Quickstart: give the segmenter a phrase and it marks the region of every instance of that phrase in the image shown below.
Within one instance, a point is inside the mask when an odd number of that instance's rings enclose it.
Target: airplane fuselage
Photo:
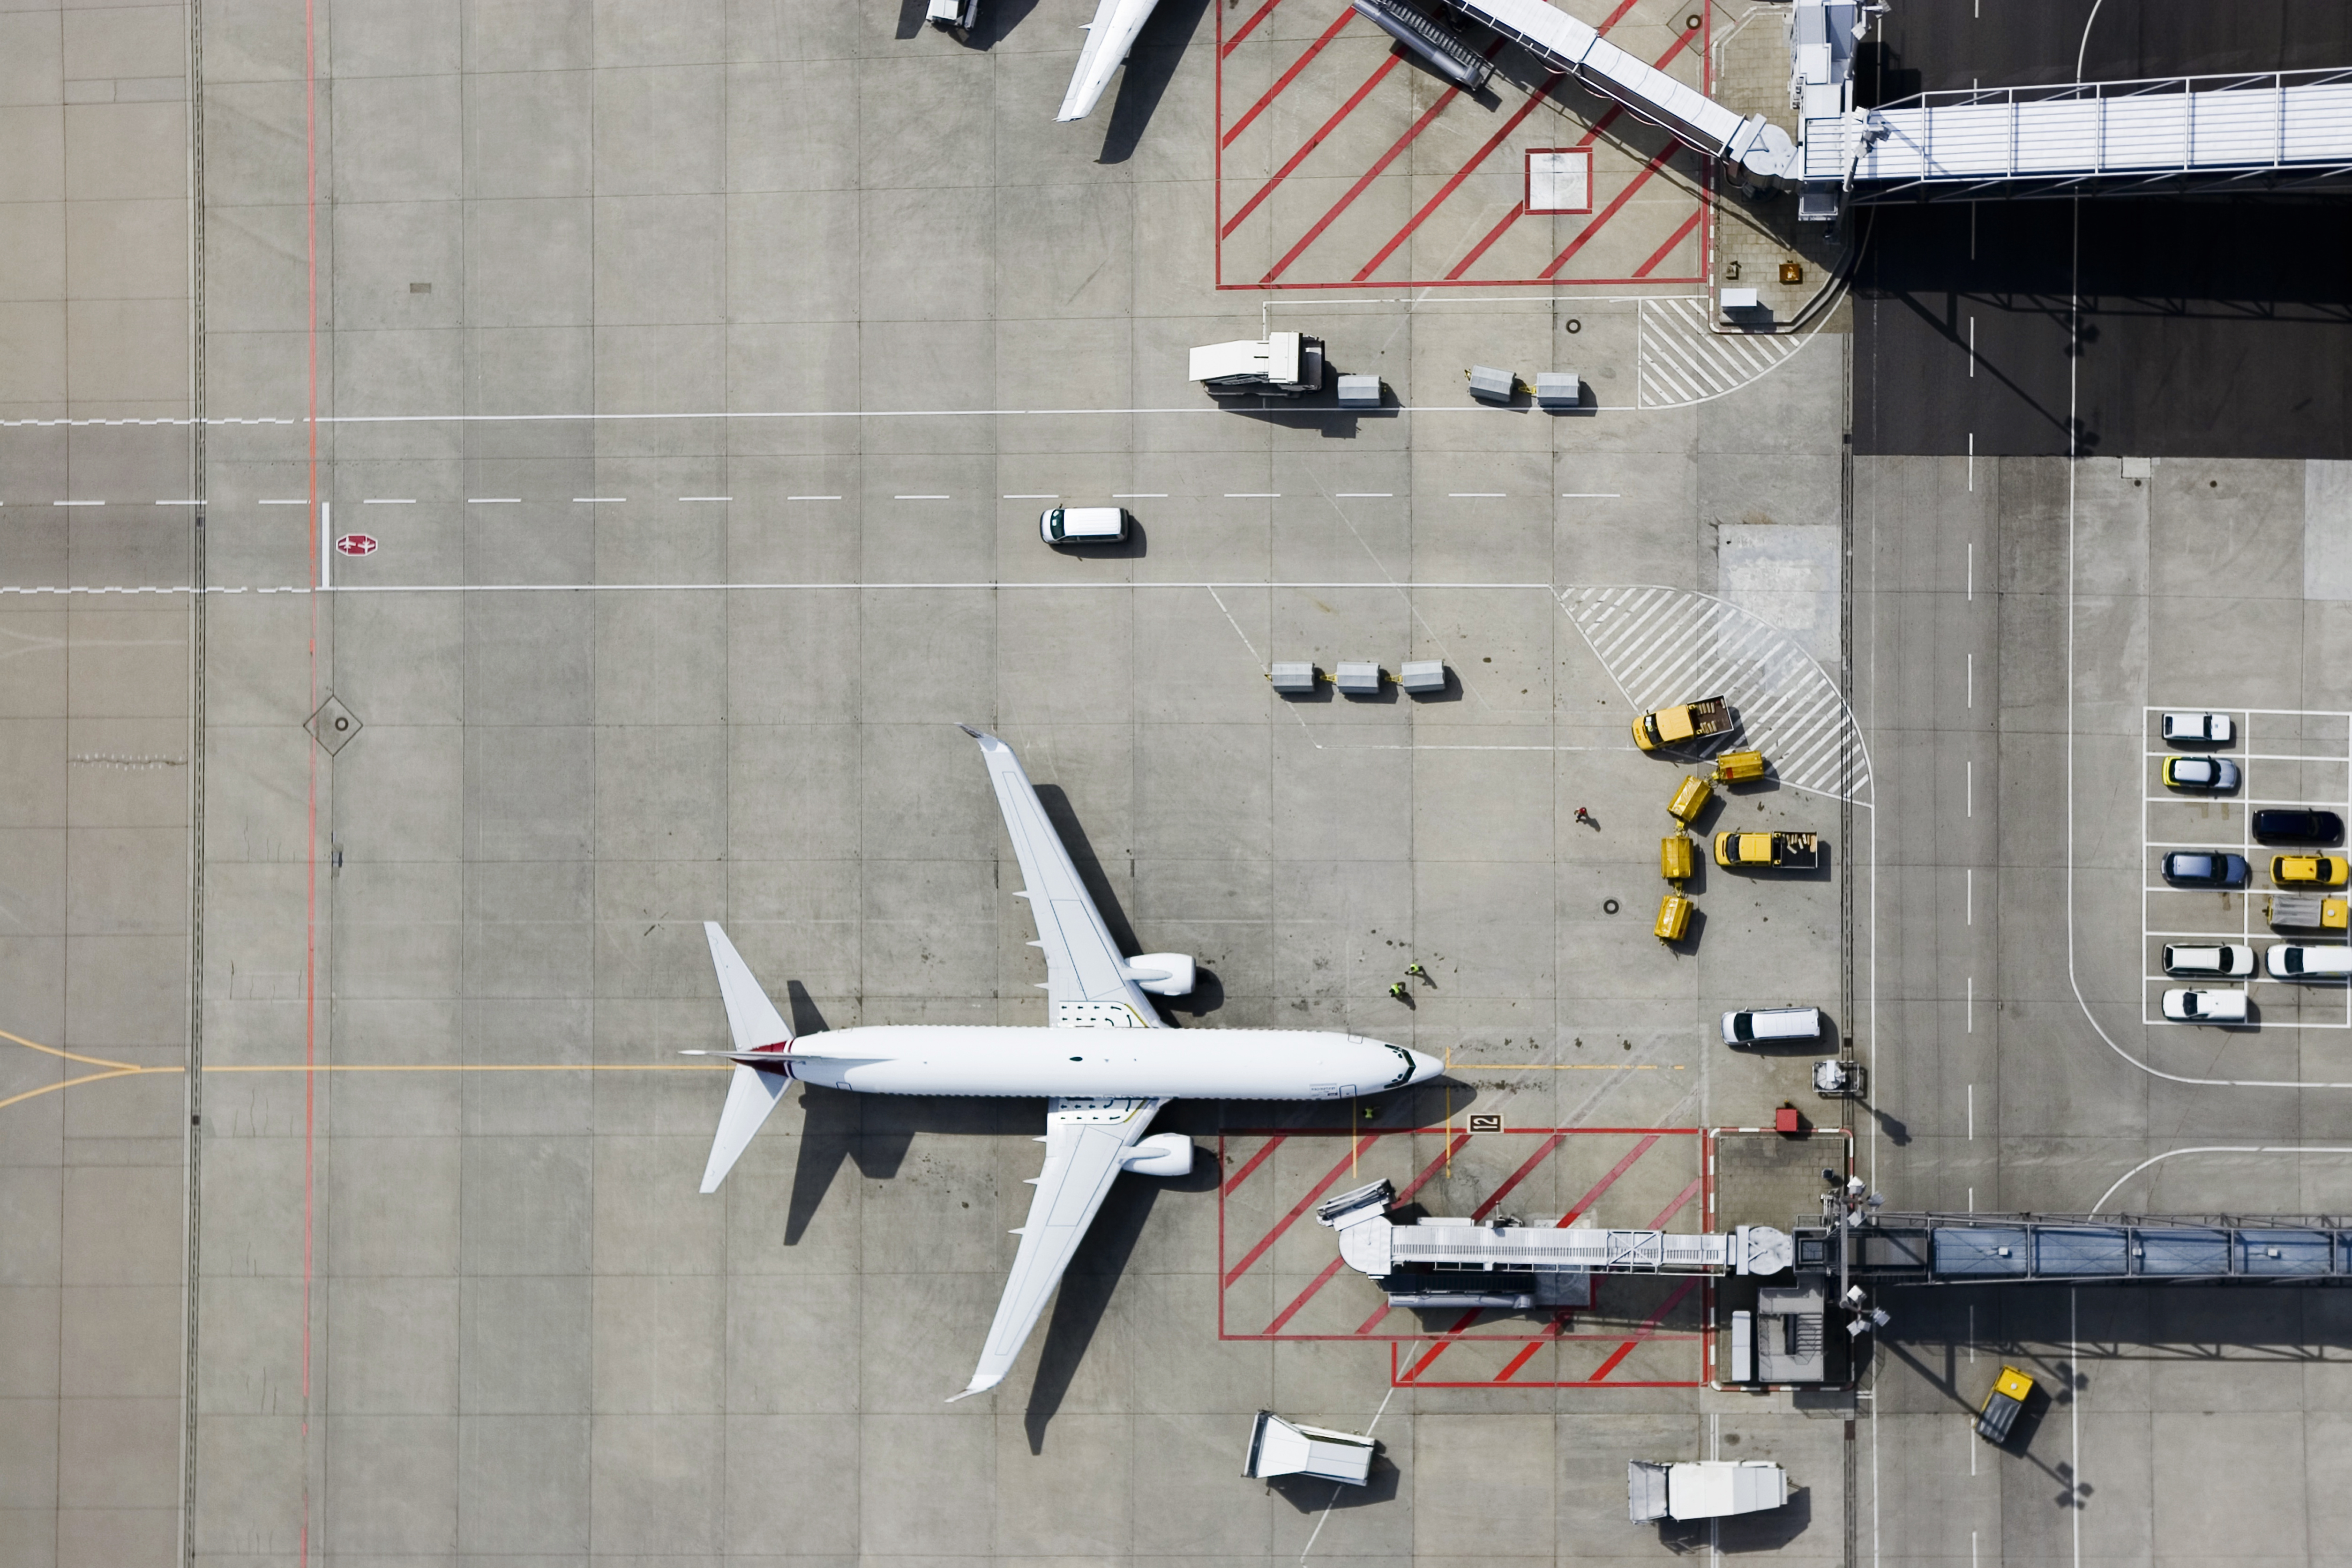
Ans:
[[[787,1051],[793,1077],[828,1088],[879,1093],[1121,1098],[1342,1099],[1376,1093],[1404,1084],[1435,1061],[1383,1041],[1331,1031],[1254,1030],[1079,1029],[1034,1027],[909,1025],[860,1027],[802,1037],[796,1046],[807,1061]]]

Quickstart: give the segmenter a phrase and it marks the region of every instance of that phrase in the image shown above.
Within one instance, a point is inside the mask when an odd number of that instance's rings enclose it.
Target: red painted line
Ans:
[[[1230,1195],[1274,1153],[1286,1140],[1287,1134],[1277,1133],[1244,1164],[1226,1182],[1223,1189],[1224,1194]]]
[[[1401,1384],[1410,1384],[1419,1377],[1453,1343],[1451,1336],[1457,1335],[1471,1325],[1484,1309],[1472,1309],[1462,1315],[1451,1330],[1445,1331],[1447,1337],[1442,1339],[1416,1362],[1396,1381]]]
[[[1570,1228],[1578,1218],[1586,1211],[1644,1154],[1659,1141],[1660,1134],[1653,1134],[1644,1137],[1575,1204],[1567,1210],[1557,1223],[1556,1228]]]
[[[1229,1288],[1280,1238],[1296,1220],[1320,1198],[1354,1163],[1360,1151],[1378,1140],[1381,1134],[1375,1133],[1363,1136],[1360,1145],[1351,1137],[1351,1151],[1335,1165],[1329,1173],[1293,1207],[1244,1256],[1223,1279],[1223,1287]]]
[[[1306,1289],[1274,1318],[1264,1333],[1268,1336],[1276,1334],[1298,1312],[1316,1293],[1334,1278],[1344,1265],[1344,1259],[1335,1257]],[[1387,1310],[1384,1306],[1380,1316],[1384,1316]]]
[[[1492,1380],[1497,1384],[1509,1382],[1536,1354],[1543,1345],[1557,1340],[1570,1319],[1570,1312],[1563,1310],[1558,1312],[1543,1333],[1530,1341]]]
[[[1274,83],[1257,101],[1234,122],[1223,137],[1221,146],[1228,147],[1336,37],[1355,15],[1351,6],[1345,9]]]
[[[1645,277],[1664,261],[1668,256],[1700,223],[1706,210],[1702,207],[1692,214],[1657,250],[1634,273],[1635,277]]]
[[[1220,50],[1221,57],[1227,56],[1263,22],[1276,7],[1281,0],[1265,0],[1265,4],[1241,25],[1240,28],[1222,44]]]
[[[1371,91],[1385,76],[1402,63],[1404,57],[1391,53],[1367,80],[1338,110],[1220,231],[1221,238],[1229,236],[1315,149]]]
[[[1362,282],[1394,252],[1438,207],[1443,204],[1488,155],[1520,125],[1530,112],[1548,98],[1552,89],[1564,78],[1559,73],[1551,73],[1528,98],[1407,222],[1353,278]]]
[[[1678,140],[1670,138],[1658,152],[1592,222],[1581,231],[1538,277],[1549,281],[1622,208],[1646,182],[1656,173],[1665,162],[1681,145]]]
[[[1468,252],[1465,258],[1444,275],[1449,282],[1456,280],[1472,266],[1527,212],[1523,199]]]
[[[1700,1277],[1694,1276],[1686,1280],[1673,1291],[1663,1305],[1643,1323],[1633,1337],[1622,1343],[1615,1352],[1605,1359],[1587,1381],[1591,1383],[1601,1383],[1642,1343],[1648,1338],[1658,1323],[1695,1289],[1702,1282]]]
[[[1537,1166],[1559,1146],[1568,1135],[1564,1133],[1555,1133],[1541,1145],[1537,1151],[1474,1210],[1470,1218],[1475,1220],[1483,1218],[1502,1202],[1506,1197],[1533,1173]]]
[[[1277,1333],[1339,1271],[1344,1260],[1336,1257],[1269,1324],[1265,1333],[1269,1336]],[[1405,1202],[1468,1142],[1470,1134],[1465,1133],[1456,1135],[1443,1153],[1396,1194],[1395,1203]],[[1528,1167],[1523,1167],[1521,1175],[1536,1162],[1530,1161]],[[1385,1306],[1381,1315],[1385,1315]]]
[[[1704,1176],[1692,1181],[1672,1203],[1657,1216],[1646,1228],[1655,1230],[1663,1228],[1668,1219],[1688,1204],[1691,1199],[1700,1192]]]
[[[1381,155],[1326,214],[1283,256],[1261,282],[1270,282],[1302,253],[1397,156],[1432,123],[1457,95],[1460,89],[1448,88],[1387,152]],[[1499,44],[1489,48],[1489,54],[1499,51]]]

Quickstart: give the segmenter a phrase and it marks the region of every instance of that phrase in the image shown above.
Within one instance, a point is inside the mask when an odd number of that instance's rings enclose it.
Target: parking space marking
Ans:
[[[2143,746],[2142,765],[2184,756],[2218,755],[2239,764],[2240,789],[2230,794],[2181,793],[2143,781],[2141,824],[2141,915],[2142,1020],[2145,1025],[2186,1028],[2205,1027],[2162,1017],[2161,990],[2194,985],[2190,977],[2147,972],[2162,966],[2153,961],[2153,945],[2167,941],[2252,946],[2259,940],[2274,945],[2345,946],[2341,939],[2302,935],[2290,936],[2254,928],[2255,904],[2277,894],[2324,890],[2265,888],[2254,884],[2252,873],[2270,848],[2252,840],[2252,811],[2270,807],[2298,808],[2313,806],[2318,790],[2278,799],[2260,792],[2257,763],[2342,769],[2341,792],[2352,810],[2352,714],[2321,710],[2212,708],[2235,721],[2239,745],[2258,745],[2257,720],[2294,720],[2298,741],[2312,719],[2347,727],[2347,750],[2335,755],[2233,749],[2206,751]],[[2151,912],[2152,895],[2197,893],[2148,875],[2155,856],[2174,850],[2238,852],[2249,862],[2249,885],[2231,891],[2239,903],[2234,928],[2221,921],[2200,929],[2158,925]],[[2352,1030],[2352,988],[2273,978],[2259,959],[2253,971],[2233,987],[2195,988],[2238,989],[2252,998],[2261,987],[2294,999],[2297,1018],[2260,1018],[2253,1026],[2261,1030]],[[2234,808],[2238,836],[2232,844],[2225,831],[2200,840],[2156,838],[2155,808],[2209,805]],[[2307,1017],[2312,1007],[2332,995],[2342,997],[2345,1015],[2339,1019]],[[2184,710],[2177,705],[2144,708],[2144,733],[2158,733],[2158,715]]]
[[[1718,692],[1731,699],[1740,722],[1736,736],[1689,752],[1693,759],[1737,746],[1765,749],[1779,780],[1796,789],[1866,804],[1872,781],[1866,747],[1850,710],[1828,674],[1786,633],[1727,601],[1692,591],[1640,585],[1572,588],[1560,592],[1561,608],[1636,713]]]

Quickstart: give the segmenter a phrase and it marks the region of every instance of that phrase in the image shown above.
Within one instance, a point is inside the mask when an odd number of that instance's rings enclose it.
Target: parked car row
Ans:
[[[2270,977],[2281,980],[2352,978],[2352,946],[2276,942],[2262,955],[2261,966]],[[2231,977],[2252,976],[2256,970],[2256,956],[2251,946],[2242,944],[2191,945],[2167,944],[2161,956],[2166,974],[2178,977],[2206,976]]]
[[[2168,882],[2182,886],[2229,889],[2246,887],[2252,868],[2243,856],[2219,850],[2168,852],[2161,860],[2160,873]],[[2343,856],[2325,853],[2273,855],[2268,864],[2269,876],[2273,885],[2282,888],[2341,887],[2352,881],[2352,862]]]

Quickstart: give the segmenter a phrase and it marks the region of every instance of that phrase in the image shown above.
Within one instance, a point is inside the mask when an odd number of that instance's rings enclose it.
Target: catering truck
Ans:
[[[1321,390],[1324,378],[1324,345],[1320,340],[1294,332],[1271,332],[1264,340],[1245,340],[1195,347],[1190,350],[1189,379],[1202,383],[1213,397],[1259,395],[1295,396]]]
[[[1629,1513],[1632,1522],[1642,1523],[1664,1519],[1692,1521],[1761,1511],[1784,1506],[1789,1500],[1788,1478],[1782,1467],[1768,1461],[1646,1462],[1635,1460],[1628,1463]]]
[[[1718,695],[1684,704],[1672,706],[1641,716],[1633,722],[1632,730],[1637,746],[1643,751],[1654,751],[1660,747],[1727,733],[1733,727],[1733,715],[1726,696]]]

